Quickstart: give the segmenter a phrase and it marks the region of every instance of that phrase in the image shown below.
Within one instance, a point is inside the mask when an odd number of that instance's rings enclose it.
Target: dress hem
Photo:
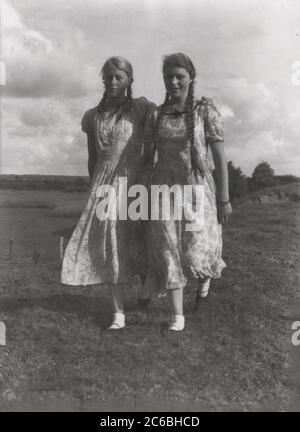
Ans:
[[[115,285],[122,284],[129,284],[133,282],[137,277],[140,279],[141,279],[140,275],[136,274],[138,275],[135,275],[125,281],[124,280],[120,280],[116,281],[108,280],[102,281],[104,280],[98,280],[82,282],[78,282],[72,281],[73,282],[67,281],[69,282],[60,280],[63,285],[74,286],[82,286],[86,287],[92,285],[98,285],[111,284]]]
[[[157,290],[158,294],[158,296],[165,296],[167,292],[172,290],[185,288],[189,282],[196,280],[203,279],[201,278],[219,279],[221,278],[222,272],[227,266],[225,263],[221,265],[218,273],[210,274],[205,274],[203,273],[200,278],[200,276],[193,276],[186,278],[185,282],[186,283],[182,284],[169,283],[168,286],[163,289]]]

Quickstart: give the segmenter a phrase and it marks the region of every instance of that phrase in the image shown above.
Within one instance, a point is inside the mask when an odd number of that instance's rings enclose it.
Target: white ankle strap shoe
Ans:
[[[125,317],[124,313],[123,313],[118,312],[113,314],[113,320],[112,324],[108,327],[108,330],[117,330],[121,329],[125,327]]]
[[[185,324],[185,317],[182,315],[172,315],[171,320],[169,327],[169,330],[176,331],[180,331],[184,330]]]

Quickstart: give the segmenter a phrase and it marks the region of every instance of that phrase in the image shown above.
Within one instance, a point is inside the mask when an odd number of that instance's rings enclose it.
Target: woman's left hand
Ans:
[[[232,213],[232,208],[230,202],[229,202],[225,205],[223,205],[219,203],[217,203],[218,209],[218,222],[221,224],[227,223]]]

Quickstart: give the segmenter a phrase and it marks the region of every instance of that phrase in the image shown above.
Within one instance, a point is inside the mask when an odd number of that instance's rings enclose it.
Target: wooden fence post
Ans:
[[[14,241],[13,237],[10,237],[9,244],[9,259],[12,259],[13,251],[13,241]]]
[[[64,251],[64,236],[60,236],[60,257],[61,261],[63,259]]]

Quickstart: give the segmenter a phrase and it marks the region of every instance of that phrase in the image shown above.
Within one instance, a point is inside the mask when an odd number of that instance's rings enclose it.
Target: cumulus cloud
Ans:
[[[245,78],[237,76],[233,78],[222,79],[218,81],[218,92],[219,96],[227,105],[233,114],[239,114],[233,118],[230,123],[231,130],[242,133],[245,131],[264,129],[266,124],[273,115],[277,116],[280,105],[280,102],[276,94],[263,82],[252,82]],[[216,92],[216,88],[212,87],[212,92]],[[228,117],[233,117],[232,115]]]
[[[91,105],[91,100],[82,100],[83,105],[78,107],[74,99],[66,101],[53,98],[26,99],[18,98],[5,98],[3,102],[2,133],[2,162],[6,173],[15,173],[20,174],[25,173],[83,175],[87,175],[87,149],[86,136],[81,130],[80,120],[86,107]]]
[[[269,1],[261,0],[213,2],[209,0],[197,1],[161,0],[75,0],[71,2],[54,0],[46,4],[38,0],[19,2],[3,0],[2,57],[5,61],[7,73],[2,112],[3,164],[5,172],[86,174],[86,138],[80,130],[80,121],[84,111],[98,103],[102,89],[98,73],[105,59],[112,55],[123,55],[132,61],[134,68],[134,96],[143,95],[159,104],[164,98],[164,88],[161,70],[162,55],[180,50],[190,55],[196,65],[199,96],[216,97],[225,122],[227,156],[249,176],[261,160],[267,160],[278,174],[298,173],[300,135],[299,130],[300,88],[291,85],[292,62],[299,60],[299,37],[295,36],[299,27],[300,8],[296,1],[279,0]]]
[[[225,105],[223,109],[226,131],[226,145],[228,158],[239,164],[246,174],[250,175],[257,164],[263,160],[267,160],[279,175],[287,172],[288,161],[300,157],[298,146],[300,135],[298,114],[300,110],[300,99],[292,106],[290,102],[293,96],[282,91],[273,90],[266,83],[258,82],[253,82],[241,77],[232,77],[219,81],[218,91],[221,100]],[[296,163],[292,162],[290,172],[297,174],[299,169],[295,170]],[[231,116],[226,113],[225,106],[229,106]]]
[[[44,103],[40,110],[33,110],[28,107],[22,109],[20,115],[20,119],[23,124],[30,127],[38,127],[42,126],[43,127],[48,126],[52,127],[58,124],[60,119],[58,110],[54,105],[53,101],[48,101]]]
[[[7,76],[6,85],[4,91],[4,96],[17,97],[35,97],[56,96],[70,98],[76,98],[85,96],[88,91],[88,86],[81,76],[77,76],[76,72],[72,77],[71,65],[68,63],[62,64],[62,59],[54,56],[50,59],[42,56],[35,56],[35,58],[24,56],[17,59],[12,59],[7,62]]]
[[[18,13],[10,4],[5,1],[3,1],[1,5],[1,27],[7,29],[21,29],[23,26],[20,15]]]
[[[40,128],[36,128],[34,133],[30,127],[19,124],[15,128],[13,136],[9,136],[10,132],[8,130],[3,138],[3,163],[6,173],[31,173],[50,174],[87,175],[87,152],[86,137],[79,129],[73,134],[55,135],[51,134],[45,135]]]
[[[60,47],[54,46],[51,40],[43,35],[42,32],[28,27],[23,21],[17,11],[4,0],[2,13],[3,15],[3,31],[2,54],[6,67],[7,80],[4,90],[4,95],[10,97],[34,97],[57,96],[71,98],[77,98],[86,95],[89,89],[89,80],[85,79],[84,75],[86,72],[85,68],[76,56],[76,45],[72,47]]]

